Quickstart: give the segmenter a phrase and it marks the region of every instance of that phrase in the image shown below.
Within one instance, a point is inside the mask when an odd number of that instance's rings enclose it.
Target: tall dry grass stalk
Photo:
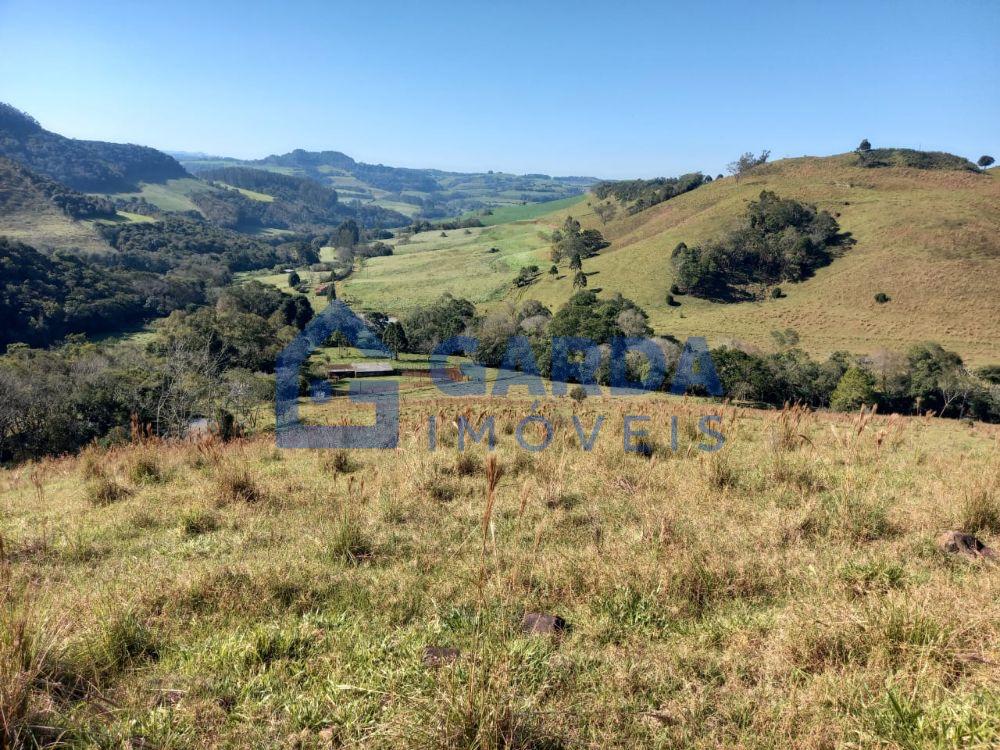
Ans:
[[[5,540],[0,535],[0,746],[3,750],[35,746],[38,730],[51,730],[45,724],[47,717],[42,710],[44,706],[46,670],[51,652],[57,647],[61,628],[53,625],[37,607],[34,594],[29,585],[15,578],[9,560],[9,552]]]

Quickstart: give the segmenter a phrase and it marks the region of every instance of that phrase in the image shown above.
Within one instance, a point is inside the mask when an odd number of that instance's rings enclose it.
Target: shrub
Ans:
[[[884,304],[890,301],[891,298],[884,292],[879,292],[874,296],[874,300],[879,304]]]
[[[438,502],[449,502],[457,497],[458,491],[454,484],[439,476],[434,475],[423,483],[422,489],[434,500]]]
[[[135,456],[128,466],[127,471],[127,475],[130,481],[135,484],[155,484],[163,481],[164,476],[158,460],[155,455],[149,452],[143,452]]]
[[[129,490],[114,478],[106,475],[102,475],[88,482],[85,489],[86,498],[94,506],[103,507],[113,504],[127,498],[130,494]]]
[[[681,295],[682,291],[678,285],[675,283],[671,285],[669,291],[671,295]]]
[[[571,399],[578,403],[584,401],[587,397],[587,389],[582,385],[577,384],[570,388],[568,394]]]
[[[780,286],[775,286],[771,291],[771,297],[774,299],[778,299],[787,297]]]
[[[267,493],[258,483],[254,476],[248,469],[240,467],[227,467],[220,472],[216,479],[216,501],[221,506],[236,502],[255,504],[262,502],[267,498]]]
[[[479,457],[475,453],[461,452],[457,458],[454,467],[454,472],[460,476],[473,476],[479,473],[482,469],[482,463]]]
[[[908,168],[934,170],[960,170],[977,171],[976,165],[962,157],[943,152],[929,152],[903,148],[880,148],[858,152],[858,165],[867,168],[900,167]]]
[[[700,173],[690,173],[674,178],[657,178],[650,180],[630,180],[601,182],[593,187],[593,191],[598,198],[602,200],[612,197],[622,203],[635,202],[626,209],[628,214],[633,215],[641,211],[692,190],[711,180],[711,177],[705,177]],[[603,204],[594,210],[605,225],[618,211],[613,205]]]
[[[344,449],[338,449],[324,461],[324,468],[336,474],[348,474],[353,472],[360,468],[359,464],[353,460],[349,452]]]
[[[831,396],[830,407],[836,411],[853,411],[864,405],[872,405],[876,402],[875,381],[871,374],[857,367],[850,367],[840,379]]]

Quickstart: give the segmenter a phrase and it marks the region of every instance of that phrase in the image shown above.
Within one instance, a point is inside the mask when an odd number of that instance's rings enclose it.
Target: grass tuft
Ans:
[[[220,523],[218,515],[209,509],[201,508],[194,508],[184,512],[181,517],[181,529],[184,536],[189,537],[193,537],[214,531],[219,528]]]
[[[327,546],[329,556],[339,562],[351,565],[356,565],[371,558],[374,553],[374,543],[370,536],[363,527],[355,514],[346,509],[339,514]]]
[[[239,466],[228,466],[220,469],[216,477],[216,503],[221,507],[234,503],[257,504],[265,502],[270,497],[252,471],[245,467]]]
[[[113,477],[102,474],[87,483],[84,490],[86,499],[95,507],[105,507],[116,503],[127,498],[131,494],[130,490],[120,483]]]

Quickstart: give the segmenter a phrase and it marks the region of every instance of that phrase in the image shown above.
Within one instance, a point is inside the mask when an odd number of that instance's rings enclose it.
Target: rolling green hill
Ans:
[[[612,244],[597,257],[584,261],[589,288],[625,294],[647,310],[656,333],[707,336],[713,345],[734,340],[765,347],[772,347],[771,330],[797,329],[804,349],[819,355],[842,349],[861,353],[884,348],[898,350],[918,341],[935,340],[957,351],[973,365],[997,360],[1000,349],[1000,296],[995,293],[1000,274],[1000,182],[995,170],[983,174],[966,170],[860,166],[856,154],[783,160],[758,168],[745,178],[718,180],[631,216],[623,209],[604,225],[594,213],[597,198],[530,220],[441,237],[434,231],[418,235],[393,256],[370,260],[344,284],[344,299],[390,311],[447,290],[487,307],[501,300],[538,299],[552,307],[559,307],[573,292],[571,277],[563,262],[556,277],[543,273],[533,285],[516,289],[511,282],[519,266],[531,264],[549,268],[547,235],[570,213],[586,227],[598,228]],[[781,285],[786,298],[725,304],[678,295],[679,307],[669,307],[665,299],[675,278],[669,254],[678,243],[696,244],[716,239],[738,223],[745,206],[764,189],[828,210],[857,243],[805,282]],[[880,291],[891,298],[885,305],[874,301]]]
[[[182,164],[193,173],[198,174],[229,167],[241,166],[311,179],[336,190],[344,203],[356,201],[363,205],[375,205],[413,217],[440,218],[494,207],[538,203],[564,199],[580,194],[597,180],[587,177],[553,177],[541,174],[517,175],[497,172],[481,173],[458,173],[432,169],[403,168],[362,163],[338,151],[311,152],[296,150],[286,154],[269,156],[261,160],[246,161],[217,157],[202,157],[178,154]]]

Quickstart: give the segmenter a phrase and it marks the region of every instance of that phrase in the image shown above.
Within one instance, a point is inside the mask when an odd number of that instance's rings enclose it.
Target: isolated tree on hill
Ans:
[[[759,156],[755,156],[750,152],[746,152],[740,156],[737,160],[727,165],[727,171],[736,177],[738,182],[740,178],[755,167],[762,165],[767,162],[771,151],[766,149],[761,152]]]
[[[397,321],[393,321],[388,324],[383,335],[383,341],[388,348],[393,352],[394,358],[398,359],[399,353],[406,350],[409,347],[405,331],[401,323]]]
[[[335,237],[334,244],[338,247],[353,248],[360,240],[360,230],[357,222],[353,219],[349,219],[339,224]]]
[[[573,281],[573,285],[574,289],[584,289],[587,285],[587,279],[585,274],[581,271],[577,271],[574,277]]]
[[[288,277],[288,286],[293,288],[297,286],[301,281],[299,274],[295,271],[292,271]]]
[[[570,269],[578,271],[582,269],[582,261],[581,257],[579,253],[574,253],[570,261],[569,265]]]
[[[980,168],[986,168],[992,165],[995,161],[993,157],[988,155],[983,155],[978,159],[977,164]]]
[[[551,266],[548,272],[549,274],[554,276],[558,274],[558,269],[556,265],[551,265]]]
[[[597,205],[593,210],[603,224],[605,224],[615,216],[617,210],[616,207],[609,202],[605,202]]]
[[[859,145],[856,150],[859,152],[867,152],[871,150],[871,145],[868,139],[863,139]]]

